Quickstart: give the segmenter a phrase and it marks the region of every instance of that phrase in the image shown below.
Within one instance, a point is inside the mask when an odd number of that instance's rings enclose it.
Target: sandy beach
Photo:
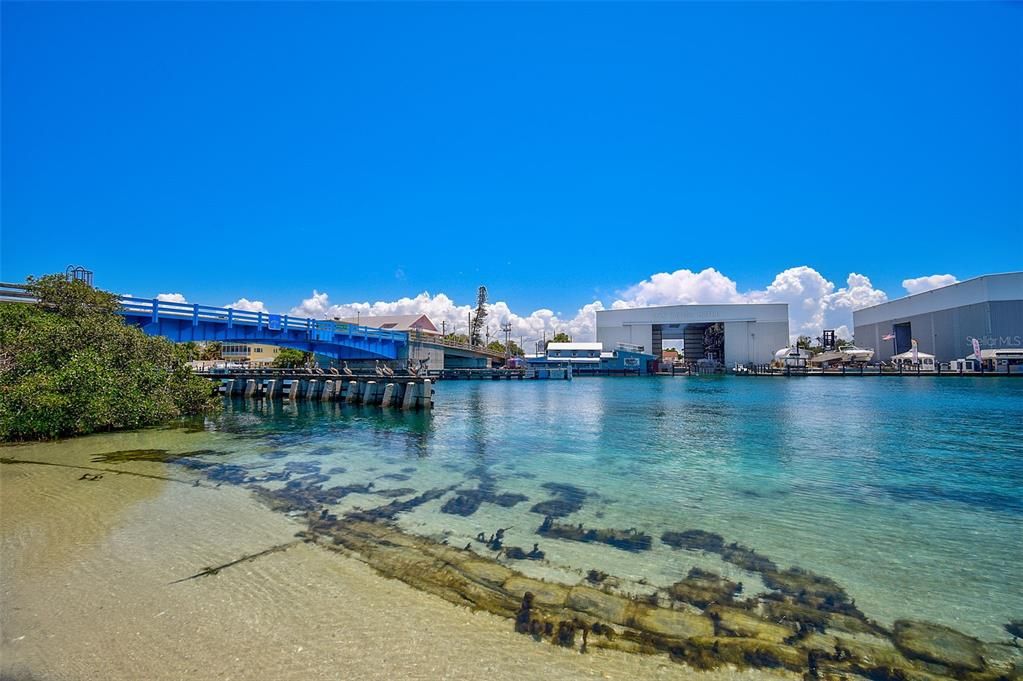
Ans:
[[[361,562],[303,543],[222,570],[219,574],[177,582],[204,569],[292,541],[301,525],[258,504],[246,490],[232,487],[192,487],[191,483],[99,472],[100,480],[80,480],[86,470],[26,464],[0,465],[0,530],[2,537],[1,672],[4,679],[405,679],[662,678],[739,679],[791,678],[757,671],[694,672],[665,658],[596,650],[584,655],[514,634],[510,620],[456,606],[379,575]],[[181,474],[152,463],[136,469],[169,476]]]

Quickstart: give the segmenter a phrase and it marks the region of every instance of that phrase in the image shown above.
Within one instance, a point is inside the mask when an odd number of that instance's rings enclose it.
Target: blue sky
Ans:
[[[593,299],[610,305],[656,273],[717,268],[742,292],[763,290],[788,267],[809,266],[839,289],[854,271],[897,298],[905,278],[950,273],[959,278],[1023,267],[1023,65],[1023,5],[989,3],[457,4],[289,3],[4,3],[2,7],[2,278],[9,281],[84,263],[104,288],[141,295],[178,291],[190,300],[221,304],[245,297],[285,311],[317,290],[336,302],[391,300],[429,290],[469,304],[479,283],[522,315],[544,306],[569,317]]]

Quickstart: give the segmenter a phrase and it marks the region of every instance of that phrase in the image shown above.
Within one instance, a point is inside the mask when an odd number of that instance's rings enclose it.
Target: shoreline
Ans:
[[[81,480],[82,471],[50,466],[0,465],[2,554],[0,674],[6,679],[337,678],[540,678],[674,678],[775,680],[795,678],[792,674],[749,670],[694,672],[663,657],[593,649],[585,655],[515,634],[512,620],[458,606],[380,574],[359,560],[305,542],[222,570],[219,574],[173,583],[203,570],[292,540],[304,526],[261,505],[248,490],[230,485],[193,487],[155,478],[109,474],[98,480]],[[166,471],[160,463],[135,468]]]

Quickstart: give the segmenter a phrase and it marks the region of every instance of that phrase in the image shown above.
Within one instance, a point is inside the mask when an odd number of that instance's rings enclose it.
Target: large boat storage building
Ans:
[[[973,352],[973,339],[977,338],[982,350],[1023,348],[1023,272],[983,276],[854,311],[854,334],[857,345],[875,348],[875,360],[888,361],[891,356],[910,351],[913,339],[917,341],[918,351],[933,355],[938,363],[969,357]],[[888,335],[895,335],[892,340],[882,340]]]
[[[770,363],[777,349],[790,345],[788,307],[786,303],[765,304],[679,305],[596,311],[596,340],[602,344],[604,350],[614,350],[621,347],[632,348],[660,357],[664,348],[673,347],[680,350],[685,360],[691,362],[707,359],[717,360],[727,366]]]

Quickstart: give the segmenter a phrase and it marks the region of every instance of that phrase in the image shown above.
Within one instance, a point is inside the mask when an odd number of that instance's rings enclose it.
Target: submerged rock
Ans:
[[[856,615],[861,615],[850,600],[848,595],[834,580],[797,567],[793,567],[783,571],[769,570],[761,571],[765,585],[792,597],[798,602],[817,609]]]
[[[504,507],[510,507],[522,501],[529,500],[525,495],[509,493],[496,494],[489,485],[472,490],[459,490],[457,496],[449,500],[442,506],[441,511],[445,513],[465,516],[469,516],[475,513],[482,503],[492,503]]]
[[[586,491],[576,486],[564,483],[547,482],[540,486],[554,494],[555,498],[537,503],[529,511],[546,516],[550,516],[555,518],[567,516],[581,509],[584,501],[588,495]]]
[[[692,529],[681,532],[668,531],[662,534],[661,541],[673,547],[695,550],[701,550],[714,553],[720,553],[724,547],[724,539],[721,535],[697,529]]]
[[[971,671],[978,672],[984,670],[986,665],[982,656],[983,644],[978,640],[948,627],[938,624],[908,620],[899,620],[894,623],[893,638],[896,647],[907,656],[925,661],[943,665],[954,671]]]
[[[702,608],[706,607],[711,603],[731,603],[736,595],[742,592],[742,585],[726,579],[715,573],[694,567],[689,572],[685,579],[675,583],[669,587],[668,592],[673,599],[690,603]]]
[[[652,537],[633,528],[625,530],[613,529],[586,529],[581,524],[575,525],[554,522],[551,516],[547,516],[541,526],[537,529],[537,533],[551,538],[564,539],[589,543],[595,542],[604,543],[620,549],[636,552],[650,550],[652,546]]]
[[[376,490],[372,494],[387,498],[394,498],[414,494],[417,490],[413,488],[396,488],[392,489]]]

